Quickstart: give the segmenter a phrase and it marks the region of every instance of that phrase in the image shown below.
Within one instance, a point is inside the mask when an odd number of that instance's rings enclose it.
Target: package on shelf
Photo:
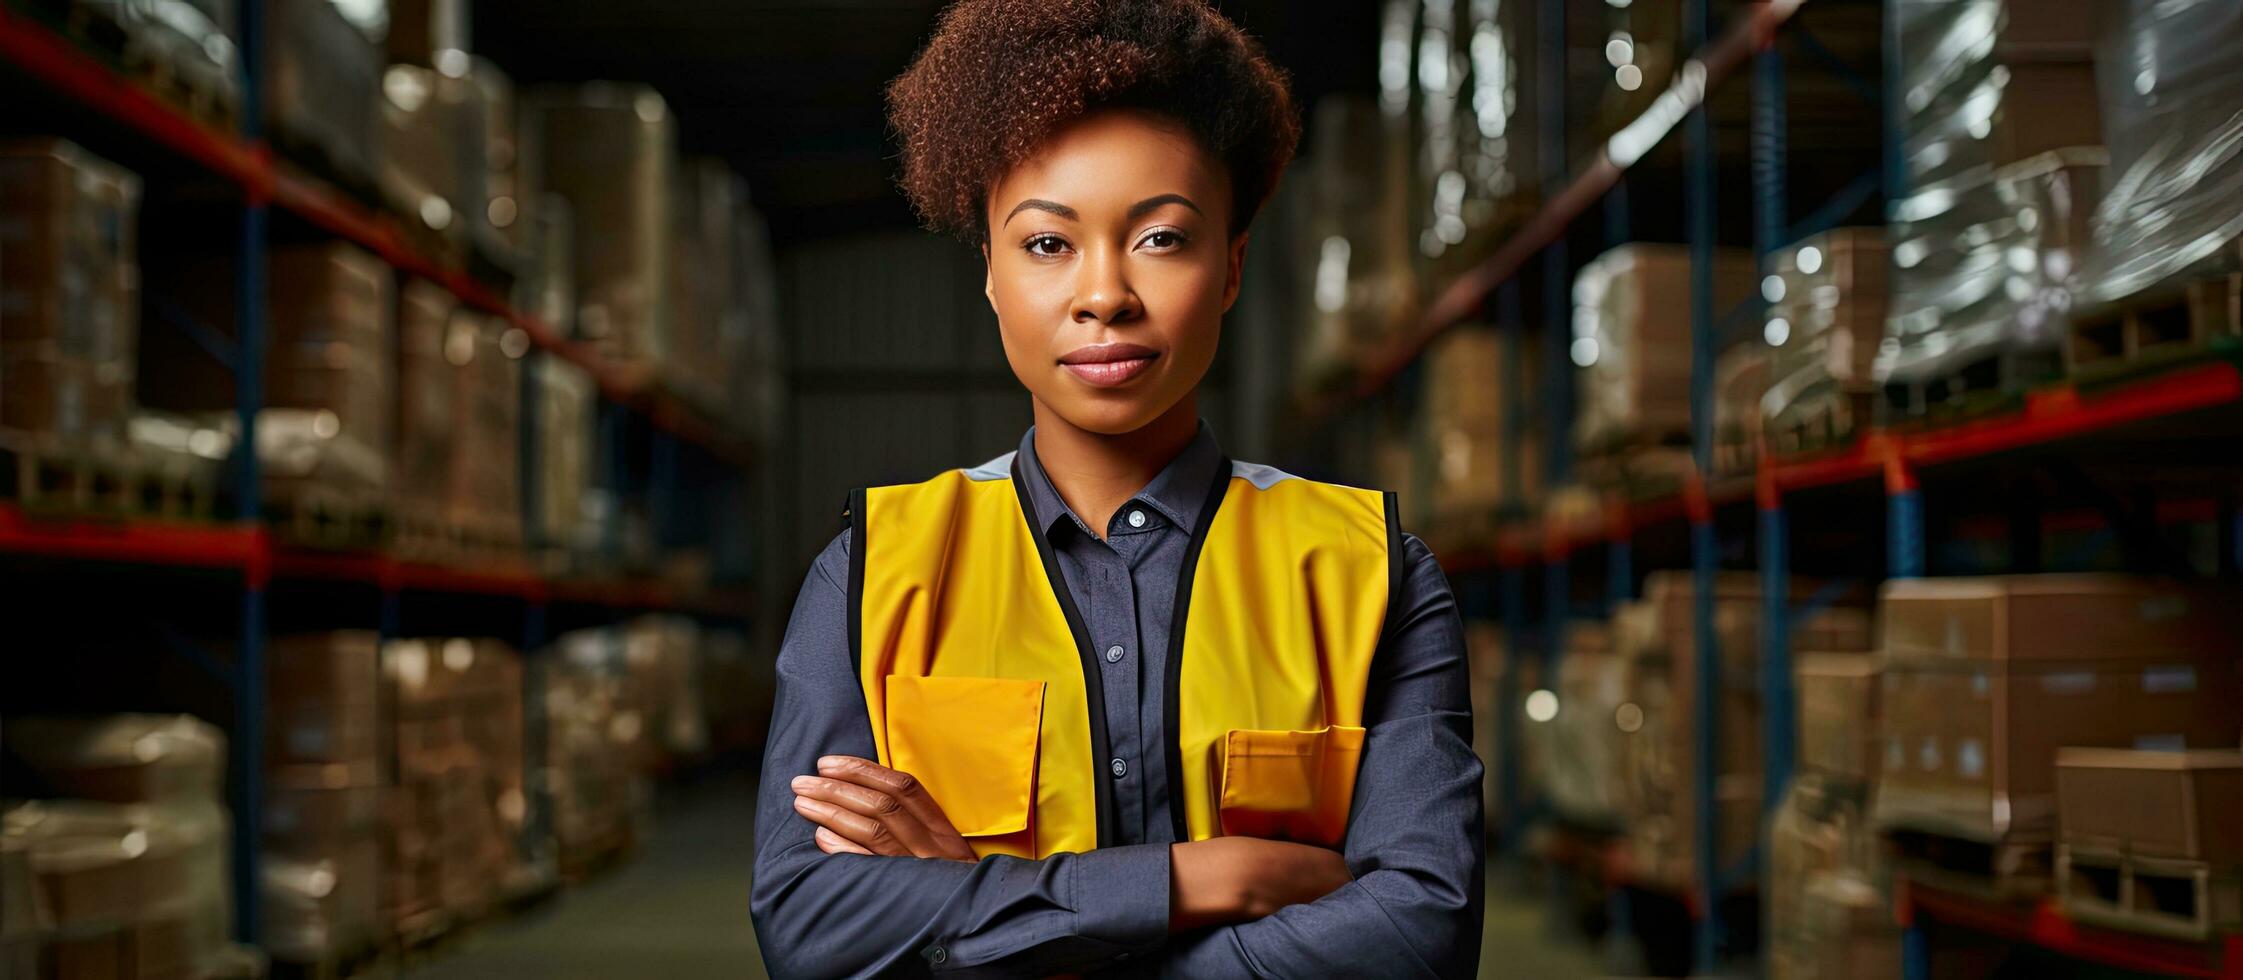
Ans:
[[[1767,910],[1769,970],[1771,977],[1823,980],[1870,980],[1898,975],[1900,930],[1892,918],[1891,867],[1867,817],[1865,789],[1856,783],[1826,781],[1808,772],[1795,781],[1773,819],[1770,832]]]
[[[8,808],[0,832],[26,849],[42,902],[52,919],[40,957],[54,976],[132,978],[136,980],[202,975],[228,948],[231,912],[228,895],[228,816],[213,799],[156,805],[58,799],[26,801]]]
[[[544,544],[571,552],[591,552],[599,545],[600,528],[591,496],[596,445],[596,389],[590,375],[580,366],[555,356],[540,358],[534,372],[537,389],[539,531]]]
[[[348,767],[370,764],[378,757],[380,741],[378,638],[372,631],[347,630],[274,636],[267,650],[268,759],[275,764],[337,764]]]
[[[351,187],[374,187],[382,139],[380,111],[383,59],[376,43],[331,0],[274,0],[263,7],[265,31],[262,103],[266,130],[284,150]]]
[[[575,292],[574,279],[573,214],[566,200],[554,194],[531,194],[528,189],[528,176],[525,170],[518,185],[520,197],[529,204],[517,224],[520,235],[520,275],[515,282],[514,301],[517,308],[561,337],[574,337]]]
[[[521,359],[530,351],[528,334],[497,318],[462,312],[452,318],[446,354],[463,369],[454,377],[462,387],[457,400],[458,419],[452,470],[452,512],[455,520],[480,528],[497,540],[519,544],[521,536],[520,475]]]
[[[1388,4],[1385,36],[1412,25],[1416,37],[1402,42],[1419,60],[1419,70],[1398,73],[1410,83],[1406,92],[1382,86],[1382,102],[1406,113],[1411,132],[1410,241],[1423,283],[1445,283],[1486,258],[1502,242],[1505,230],[1525,218],[1539,162],[1534,155],[1533,130],[1522,118],[1521,62],[1531,63],[1531,54],[1521,48],[1534,42],[1525,4],[1410,4]]]
[[[1985,841],[2050,838],[2056,822],[2055,757],[2060,746],[2173,748],[2235,745],[2238,731],[2232,706],[2243,696],[2237,600],[2231,592],[2123,575],[2023,575],[1889,581],[1882,593],[1884,756],[1875,816],[1886,827]]]
[[[1526,748],[1536,760],[1531,764],[1552,808],[1561,818],[1593,828],[1616,828],[1619,819],[1621,730],[1616,722],[1618,709],[1627,701],[1621,662],[1612,650],[1609,625],[1600,621],[1574,620],[1564,627],[1565,647],[1556,669],[1555,712],[1545,719],[1528,712],[1522,725]]]
[[[547,730],[541,776],[551,801],[554,841],[562,867],[583,867],[631,846],[639,834],[651,792],[646,763],[647,726],[642,713],[633,705],[623,669],[623,635],[618,629],[580,630],[560,637],[543,673]]]
[[[519,837],[526,822],[522,665],[518,653],[496,641],[440,638],[395,640],[385,648],[381,663],[393,706],[396,767],[385,787],[383,821],[384,929],[402,929],[413,917],[436,910],[467,919],[482,914],[520,863]]]
[[[651,732],[648,747],[657,753],[657,762],[694,757],[705,751],[708,744],[707,720],[698,686],[700,670],[701,630],[693,619],[675,615],[648,615],[632,620],[627,627],[625,653],[626,668],[634,699],[640,706]]]
[[[18,716],[6,720],[6,741],[9,751],[29,766],[51,795],[111,803],[186,804],[212,802],[220,797],[225,755],[225,736],[214,726],[188,715],[112,714],[77,716]]]
[[[1770,447],[1779,452],[1798,452],[1817,438],[1831,439],[1868,424],[1869,394],[1874,390],[1873,369],[1891,303],[1890,253],[1883,228],[1839,228],[1809,237],[1777,251],[1769,259],[1773,294],[1764,329],[1768,361],[1768,384],[1758,409],[1771,430]]]
[[[1612,249],[1581,267],[1573,286],[1572,361],[1582,369],[1578,377],[1578,407],[1572,435],[1576,447],[1592,454],[1620,445],[1657,442],[1690,433],[1691,317],[1683,312],[1692,309],[1690,250],[1684,246],[1631,243]],[[1757,280],[1753,258],[1742,250],[1720,249],[1712,262],[1713,306],[1716,317],[1752,295]]]
[[[1623,823],[1628,827],[1633,858],[1650,881],[1680,886],[1695,880],[1694,844],[1695,807],[1691,801],[1698,768],[1693,735],[1697,664],[1693,609],[1695,588],[1688,572],[1658,572],[1646,577],[1643,600],[1623,606],[1613,619],[1615,649],[1621,661],[1627,700],[1614,713],[1637,724],[1619,726],[1625,735],[1621,747]],[[1758,839],[1762,779],[1762,707],[1758,684],[1762,595],[1757,574],[1723,572],[1715,582],[1713,625],[1721,669],[1720,700],[1716,707],[1718,759],[1713,760],[1718,825],[1714,831],[1725,866],[1744,857]],[[1870,647],[1869,611],[1842,595],[1834,603],[1790,623],[1792,649],[1864,651]],[[1794,595],[1812,594],[1814,584],[1796,579],[1788,586]]]
[[[2243,15],[2228,3],[2123,0],[2105,16],[2098,50],[2100,102],[2110,160],[2104,195],[2092,219],[2096,243],[2086,278],[2089,302],[2120,301],[2174,280],[2235,273],[2243,253],[2235,245],[2243,226],[2243,155],[2235,150],[2243,134],[2243,67],[2233,55],[2243,41]]]
[[[378,939],[381,875],[379,841],[370,834],[336,844],[326,852],[299,850],[265,853],[260,870],[264,923],[261,945],[278,961],[302,964],[329,963],[366,947]]]
[[[1535,356],[1527,343],[1507,341],[1499,331],[1481,326],[1448,330],[1428,351],[1419,431],[1412,437],[1415,452],[1427,457],[1413,463],[1414,474],[1422,474],[1422,500],[1412,502],[1411,513],[1422,515],[1424,532],[1448,548],[1491,541],[1498,509],[1506,505],[1522,508],[1540,495],[1541,454],[1537,435],[1511,413],[1522,412],[1532,399],[1513,389],[1512,378],[1521,386],[1533,385]],[[1506,427],[1515,425],[1521,433],[1517,474],[1507,473],[1503,453]]]
[[[442,252],[441,259],[457,259],[469,233],[476,202],[482,197],[480,157],[484,119],[472,102],[476,89],[463,75],[405,64],[392,64],[382,73],[380,110],[381,134],[377,184],[390,206],[405,216],[419,244]]]
[[[657,371],[666,358],[672,207],[670,185],[676,174],[676,122],[658,92],[643,86],[596,83],[572,87],[538,89],[525,101],[523,123],[526,170],[540,191],[566,199],[574,220],[575,336],[594,344],[608,360],[636,369]]]
[[[350,244],[331,242],[278,247],[269,255],[263,409],[258,414],[257,448],[269,490],[312,484],[326,489],[381,493],[389,484],[387,448],[391,439],[393,274],[382,259]],[[238,438],[233,373],[184,330],[151,331],[141,346],[140,399],[158,409],[193,414],[232,441]],[[204,327],[229,333],[236,320],[234,261],[223,256],[183,255],[166,259],[156,270],[150,285],[165,302]]]
[[[121,440],[132,409],[139,327],[139,272],[137,244],[141,183],[137,176],[58,138],[0,140],[0,428],[80,439]]]
[[[1762,399],[1768,391],[1771,354],[1767,346],[1754,339],[1748,339],[1722,351],[1716,356],[1712,395],[1714,444],[1713,461],[1716,472],[1732,473],[1749,471],[1757,458],[1763,435]]]
[[[461,180],[469,188],[480,188],[480,196],[467,201],[470,234],[484,248],[506,256],[509,267],[519,267],[520,255],[527,245],[533,201],[526,193],[521,165],[521,144],[515,92],[511,79],[491,61],[476,56],[467,62],[468,104],[478,118],[469,135],[480,138],[481,151],[463,154],[463,163],[472,172]]]
[[[2230,871],[2243,869],[2243,753],[2230,748],[2175,751],[2069,747],[2058,750],[2055,761],[2061,841],[2074,849],[2166,860],[2195,862]]]
[[[1797,765],[1802,772],[1811,772],[1828,781],[1876,786],[1882,754],[1879,739],[1879,705],[1881,662],[1871,653],[1833,653],[1802,651],[1794,655],[1799,729]]]
[[[721,159],[698,157],[685,159],[670,191],[673,211],[668,290],[669,333],[662,368],[663,382],[695,404],[713,411],[720,410],[734,366],[745,352],[748,324],[734,275],[741,267],[734,224],[747,200],[745,182]]]
[[[1878,382],[1914,383],[1934,378],[2005,351],[2051,351],[2062,338],[2083,282],[2081,269],[2091,242],[2088,220],[2101,196],[2108,154],[2099,146],[2053,151],[1986,174],[1975,183],[1914,193],[1896,204],[1892,226],[1892,307],[1872,372]]]
[[[432,514],[448,505],[462,406],[462,362],[454,358],[458,350],[449,341],[455,314],[463,316],[453,295],[432,281],[409,278],[399,289],[397,378],[398,408],[392,465],[394,496],[406,507]]]
[[[2099,4],[2094,0],[1903,0],[1895,6],[1903,166],[1903,186],[1916,193],[1977,183],[1990,171],[2053,149],[2102,145],[2102,128],[2095,109],[2096,73],[2094,50]]]
[[[470,49],[471,10],[468,0],[385,0],[387,28],[384,38],[384,52],[389,62],[432,68],[457,65]]]
[[[120,27],[124,35],[123,59],[129,71],[167,78],[169,84],[157,90],[157,95],[188,102],[186,108],[206,123],[232,124],[240,102],[239,52],[230,33],[235,25],[232,4],[197,0],[93,0],[85,5],[100,10],[104,19]]]
[[[1409,215],[1409,123],[1404,115],[1383,111],[1375,101],[1359,97],[1327,97],[1314,107],[1313,142],[1300,169],[1307,198],[1306,231],[1298,240],[1294,265],[1306,272],[1308,321],[1294,363],[1296,383],[1305,390],[1319,390],[1345,383],[1395,332],[1415,317],[1418,303]]]
[[[26,839],[0,832],[0,976],[12,980],[30,980],[38,975],[37,961],[40,945],[53,926],[53,918],[32,867],[30,845]]]

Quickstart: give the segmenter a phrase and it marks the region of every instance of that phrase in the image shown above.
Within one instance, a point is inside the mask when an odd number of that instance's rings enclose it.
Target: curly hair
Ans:
[[[1004,174],[1028,158],[1052,132],[1095,109],[1125,107],[1143,110],[1180,123],[1228,173],[1232,190],[1231,235],[1244,231],[1274,189],[1299,142],[1300,123],[1284,71],[1270,61],[1258,43],[1203,0],[958,0],[943,13],[934,34],[907,70],[887,87],[889,121],[901,141],[901,187],[927,228],[977,244],[986,238],[986,196]]]

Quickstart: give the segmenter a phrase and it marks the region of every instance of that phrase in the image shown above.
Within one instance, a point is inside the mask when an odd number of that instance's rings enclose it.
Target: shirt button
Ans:
[[[1108,648],[1105,652],[1105,660],[1109,663],[1117,663],[1124,657],[1124,649],[1119,644]]]
[[[947,949],[942,946],[934,946],[929,953],[929,959],[933,965],[943,965],[947,960]]]
[[[1125,777],[1127,773],[1127,765],[1125,760],[1117,758],[1111,761],[1110,768],[1112,775],[1117,779]]]
[[[1144,526],[1146,522],[1146,515],[1140,510],[1133,510],[1128,517],[1128,522],[1132,528],[1140,528]]]

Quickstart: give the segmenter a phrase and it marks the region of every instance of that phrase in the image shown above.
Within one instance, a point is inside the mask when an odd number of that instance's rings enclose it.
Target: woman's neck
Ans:
[[[1034,405],[1034,447],[1037,459],[1062,500],[1101,538],[1114,513],[1188,447],[1198,431],[1195,391],[1152,422],[1129,433],[1107,435],[1081,429],[1064,420],[1038,400]]]

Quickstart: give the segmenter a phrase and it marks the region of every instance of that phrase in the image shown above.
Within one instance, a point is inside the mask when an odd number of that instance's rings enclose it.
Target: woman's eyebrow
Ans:
[[[1070,207],[1051,201],[1039,199],[1026,199],[1017,204],[1008,214],[1000,226],[1009,225],[1010,220],[1021,211],[1031,209],[1045,211],[1068,220],[1076,220],[1079,214]]]
[[[1200,208],[1188,198],[1180,194],[1168,193],[1145,199],[1132,206],[1128,212],[1128,219],[1133,221],[1165,204],[1180,204],[1204,216]]]

